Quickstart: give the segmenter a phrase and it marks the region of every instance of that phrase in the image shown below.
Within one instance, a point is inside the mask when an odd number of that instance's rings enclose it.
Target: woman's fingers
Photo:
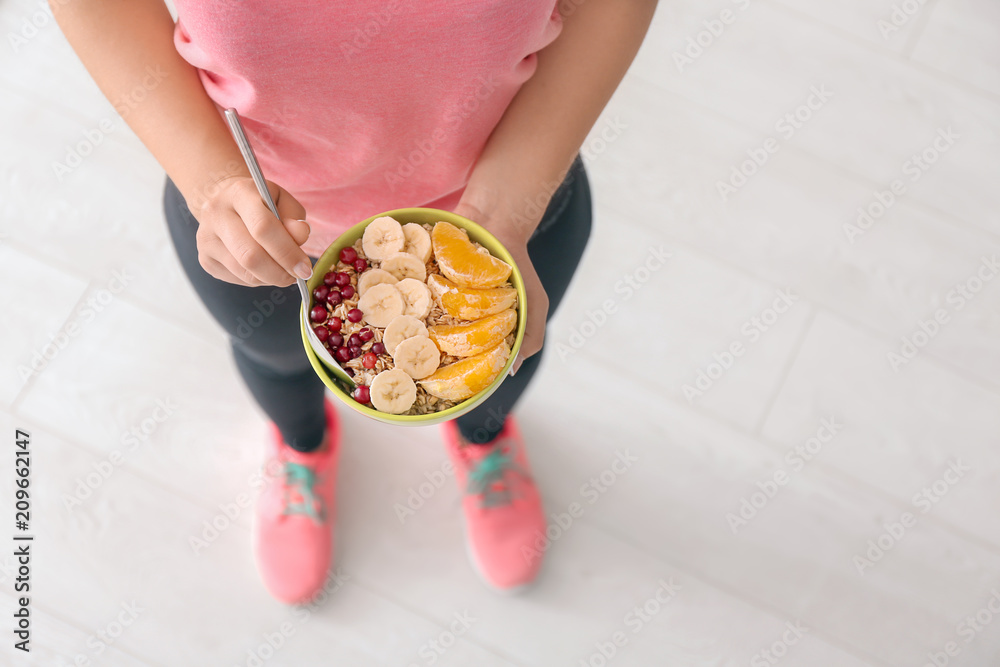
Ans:
[[[305,218],[305,210],[299,202],[287,192],[273,183],[269,183],[273,198],[285,228],[298,246],[302,246],[309,238],[311,229]]]
[[[222,255],[231,255],[239,266],[259,282],[281,286],[288,286],[295,280],[257,241],[251,233],[242,217],[235,210],[219,213],[213,230],[225,247]],[[215,254],[214,257],[225,265],[236,275],[240,275],[239,270],[234,270],[232,264],[226,257]]]
[[[284,219],[304,220],[306,213],[304,207],[289,193],[273,183],[268,182],[268,187],[279,213],[279,216]]]
[[[543,346],[545,333],[548,301],[547,295],[539,285],[537,289],[528,292],[528,305],[525,336],[519,354],[523,358],[527,358],[539,352]]]
[[[260,279],[284,286],[292,283],[295,277],[308,278],[312,271],[311,262],[281,221],[276,218],[263,202],[257,192],[244,188],[233,199],[233,205],[236,213],[243,222],[247,235],[240,234],[238,230],[230,230],[231,240],[224,238],[227,246],[242,264]]]
[[[251,286],[267,285],[288,286],[298,277],[307,278],[312,274],[312,261],[300,247],[308,238],[310,229],[304,219],[305,209],[288,193],[271,182],[268,186],[282,219],[278,220],[263,201],[251,178],[235,176],[219,188],[197,213],[199,224],[197,239],[200,261],[207,272],[220,280]]]
[[[543,346],[545,334],[549,300],[547,295],[525,251],[515,259],[522,275],[525,286],[527,311],[525,333],[517,358],[511,368],[511,374],[515,374],[525,359],[539,352]]]
[[[222,281],[240,285],[255,287],[263,284],[238,263],[225,247],[218,236],[204,240],[199,239],[199,261],[204,270],[210,275]]]

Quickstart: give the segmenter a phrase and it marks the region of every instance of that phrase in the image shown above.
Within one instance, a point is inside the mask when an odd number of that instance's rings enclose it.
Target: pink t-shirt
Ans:
[[[173,40],[180,55],[198,69],[204,88],[221,110],[232,106],[238,110],[266,177],[290,191],[306,209],[313,232],[303,249],[317,257],[344,229],[376,213],[400,207],[427,206],[449,210],[456,205],[486,141],[520,86],[535,72],[537,52],[558,37],[562,24],[554,0],[392,0],[382,3],[353,0],[228,0],[224,2],[176,0],[177,23]]]

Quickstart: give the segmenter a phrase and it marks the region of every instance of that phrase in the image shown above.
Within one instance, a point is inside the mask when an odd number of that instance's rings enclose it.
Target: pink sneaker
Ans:
[[[324,450],[312,453],[300,453],[285,444],[275,424],[271,423],[271,437],[267,445],[264,470],[267,483],[257,501],[254,519],[254,553],[259,574],[271,595],[283,603],[292,604],[307,602],[319,592],[326,580],[331,561],[335,507],[335,485],[340,445],[339,423],[333,404],[324,400],[327,426],[327,445]]]
[[[444,422],[441,426],[448,454],[455,468],[456,481],[465,494],[462,500],[470,559],[481,579],[493,589],[503,592],[517,592],[532,582],[540,569],[542,557],[533,546],[539,534],[545,534],[546,524],[541,499],[530,473],[522,439],[513,416],[508,416],[503,430],[492,443],[485,445],[469,444],[462,439],[455,421]]]

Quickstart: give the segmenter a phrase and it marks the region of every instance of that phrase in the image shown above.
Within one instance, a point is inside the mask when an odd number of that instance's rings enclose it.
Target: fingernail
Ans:
[[[306,225],[308,230],[312,231],[311,230],[311,227],[307,221],[303,219],[296,220]]]
[[[509,376],[514,376],[517,371],[523,362],[523,359],[519,354],[515,359],[514,363],[513,363],[509,372]]]
[[[311,265],[307,262],[303,261],[298,264],[294,267],[294,273],[300,278],[304,280],[309,279],[312,275],[313,271]]]

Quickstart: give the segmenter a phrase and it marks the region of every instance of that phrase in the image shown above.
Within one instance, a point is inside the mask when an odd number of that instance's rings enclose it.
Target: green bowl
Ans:
[[[512,268],[510,279],[517,291],[518,301],[518,322],[515,339],[508,361],[496,379],[482,391],[450,408],[439,412],[423,415],[395,415],[384,413],[356,401],[316,354],[309,344],[305,324],[300,317],[303,344],[307,355],[316,373],[333,394],[350,408],[364,415],[382,422],[399,425],[426,426],[453,419],[471,410],[488,398],[507,376],[521,346],[525,331],[526,317],[526,294],[522,277],[511,255],[495,237],[485,229],[471,220],[447,211],[429,208],[404,208],[377,214],[355,225],[341,235],[323,254],[315,264],[313,275],[307,282],[310,294],[322,281],[324,275],[337,263],[341,249],[354,244],[362,235],[368,224],[378,217],[389,216],[404,224],[409,223],[432,224],[439,221],[446,221],[466,230],[471,239],[481,244],[495,256],[508,263]]]

